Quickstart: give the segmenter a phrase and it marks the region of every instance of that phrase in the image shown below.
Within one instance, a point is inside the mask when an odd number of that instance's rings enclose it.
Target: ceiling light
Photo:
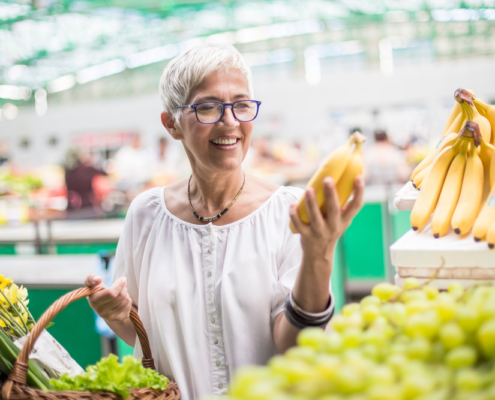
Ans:
[[[69,74],[64,76],[63,76],[52,81],[48,83],[47,88],[50,93],[54,93],[66,90],[71,88],[77,83],[73,74]]]

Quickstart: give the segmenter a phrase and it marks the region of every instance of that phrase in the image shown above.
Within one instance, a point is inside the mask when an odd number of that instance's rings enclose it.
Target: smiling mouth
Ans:
[[[235,145],[240,139],[236,138],[237,139],[215,139],[209,142],[219,146],[224,146],[226,147]]]

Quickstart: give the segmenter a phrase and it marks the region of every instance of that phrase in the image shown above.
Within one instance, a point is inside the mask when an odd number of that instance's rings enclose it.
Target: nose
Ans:
[[[224,125],[229,126],[237,126],[239,125],[239,121],[235,118],[232,105],[225,105],[224,108],[224,112],[219,122],[222,122]]]

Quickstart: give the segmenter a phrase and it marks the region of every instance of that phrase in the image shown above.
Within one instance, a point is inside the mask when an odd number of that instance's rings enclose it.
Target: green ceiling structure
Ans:
[[[495,0],[474,0],[468,1],[446,0],[264,0],[248,1],[227,0],[219,1],[187,0],[50,0],[15,1],[0,0],[0,103],[9,102],[20,105],[35,101],[36,95],[55,98],[65,91],[86,93],[84,96],[111,96],[118,87],[127,86],[123,93],[131,93],[134,87],[142,88],[157,84],[157,78],[167,61],[184,49],[203,41],[230,43],[239,48],[252,66],[288,63],[302,70],[310,68],[311,57],[321,59],[359,54],[371,66],[376,65],[386,69],[386,55],[412,48],[420,57],[426,54],[434,59],[495,55]],[[89,93],[81,88],[101,79],[113,82],[106,93]]]

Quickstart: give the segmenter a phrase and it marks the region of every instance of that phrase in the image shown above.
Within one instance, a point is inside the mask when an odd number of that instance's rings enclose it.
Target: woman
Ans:
[[[158,370],[178,382],[184,400],[195,399],[210,393],[223,394],[234,370],[245,364],[264,364],[273,355],[294,346],[300,327],[326,325],[333,309],[329,286],[335,244],[361,206],[363,191],[362,179],[356,179],[354,200],[341,211],[333,182],[328,178],[324,184],[327,206],[326,218],[318,209],[313,189],[305,191],[311,224],[306,225],[299,218],[294,204],[304,192],[298,188],[280,187],[244,173],[241,165],[249,147],[253,125],[260,102],[253,102],[250,69],[233,46],[209,44],[191,49],[170,62],[162,75],[160,87],[163,104],[162,122],[172,138],[182,142],[192,168],[192,178],[161,188],[154,188],[138,196],[130,207],[117,251],[115,280],[113,286],[91,296],[90,305],[126,343],[134,346],[136,334],[128,317],[132,303],[136,307],[147,331]],[[86,285],[102,285],[99,277],[89,276]],[[301,235],[292,234],[288,227],[290,219]]]

